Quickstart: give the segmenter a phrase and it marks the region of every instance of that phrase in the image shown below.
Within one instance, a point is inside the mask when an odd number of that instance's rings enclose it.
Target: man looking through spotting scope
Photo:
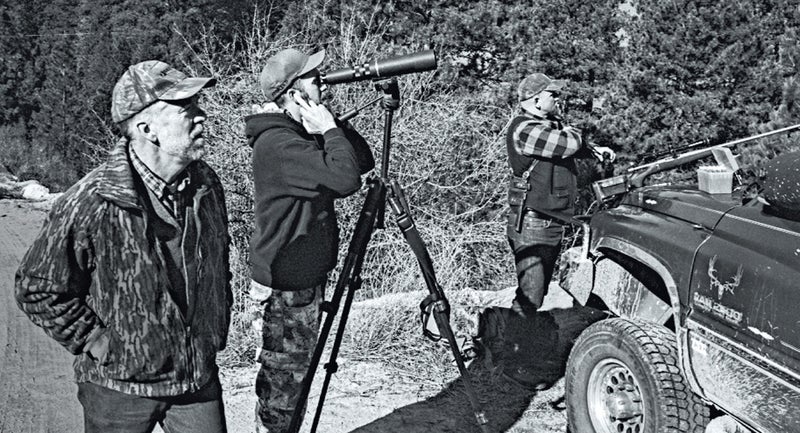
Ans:
[[[507,226],[507,237],[514,256],[518,283],[511,311],[522,317],[532,318],[542,306],[560,249],[565,224],[573,215],[577,189],[576,158],[596,156],[602,162],[604,158],[614,160],[615,153],[607,147],[593,147],[584,142],[580,130],[564,123],[560,111],[560,94],[565,85],[563,81],[552,79],[541,73],[533,73],[519,83],[517,91],[521,112],[510,121],[506,136],[508,160],[512,173],[508,196],[510,209]],[[525,368],[505,366],[504,373],[518,382],[527,383]]]
[[[309,56],[295,49],[285,49],[268,59],[260,75],[260,87],[268,101],[245,119],[247,140],[253,149],[255,221],[251,242],[252,278],[250,296],[264,305],[262,348],[258,357],[261,367],[256,380],[256,423],[258,432],[283,432],[288,428],[316,342],[320,319],[320,307],[329,273],[336,265],[339,242],[339,233],[333,200],[354,194],[361,187],[361,175],[374,168],[374,158],[364,138],[347,123],[339,121],[320,101],[323,90],[318,69],[324,59],[325,51],[319,51]]]

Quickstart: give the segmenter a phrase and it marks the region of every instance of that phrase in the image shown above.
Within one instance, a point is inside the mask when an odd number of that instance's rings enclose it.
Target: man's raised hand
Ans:
[[[295,92],[292,96],[299,107],[301,119],[306,131],[312,134],[323,134],[329,130],[337,127],[334,117],[324,105],[318,104],[311,100],[306,100],[299,92]]]

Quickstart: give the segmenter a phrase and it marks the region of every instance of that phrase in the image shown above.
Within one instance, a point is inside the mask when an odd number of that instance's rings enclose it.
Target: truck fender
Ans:
[[[570,248],[562,257],[562,265],[560,275],[560,285],[584,306],[592,294],[600,298],[616,316],[632,319],[643,319],[663,325],[672,317],[679,324],[679,300],[676,286],[666,267],[650,254],[636,246],[614,238],[602,238],[597,241],[592,252],[588,253],[581,247]],[[647,269],[660,280],[659,287],[649,287],[639,280],[619,262],[621,258],[627,258],[627,266],[635,266],[641,270]],[[656,294],[653,290],[666,291],[666,295]],[[669,303],[661,299],[668,296]]]

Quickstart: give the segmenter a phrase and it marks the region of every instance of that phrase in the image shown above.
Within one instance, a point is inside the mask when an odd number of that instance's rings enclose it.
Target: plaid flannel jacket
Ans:
[[[559,121],[544,119],[530,118],[532,119],[521,122],[513,132],[514,146],[518,153],[527,156],[535,156],[547,158],[567,158],[576,153],[582,146],[581,131],[576,128],[564,125]]]

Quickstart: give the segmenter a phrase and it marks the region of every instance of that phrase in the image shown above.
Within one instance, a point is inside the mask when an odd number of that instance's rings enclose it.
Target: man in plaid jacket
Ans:
[[[518,86],[518,96],[522,112],[513,119],[508,127],[506,139],[509,163],[513,174],[509,191],[510,210],[507,229],[508,238],[515,257],[518,287],[513,305],[514,312],[521,314],[534,312],[540,308],[547,290],[560,247],[563,231],[563,224],[573,216],[576,196],[576,171],[575,158],[594,155],[602,160],[604,154],[613,160],[614,154],[610,148],[591,147],[583,142],[580,130],[565,124],[559,116],[559,97],[565,82],[558,80],[553,80],[541,73],[535,73],[525,78]]]
[[[547,322],[549,316],[536,313],[542,306],[560,249],[565,223],[573,217],[576,194],[576,158],[596,156],[602,160],[605,156],[613,161],[614,153],[610,148],[592,147],[583,142],[581,130],[565,124],[559,115],[559,97],[565,82],[551,79],[542,73],[534,73],[522,80],[517,89],[521,112],[510,121],[506,136],[508,160],[512,173],[508,199],[510,207],[507,229],[508,240],[514,255],[518,284],[511,311],[530,325],[541,328],[537,332],[554,329],[555,324]],[[532,360],[520,353],[509,353],[503,368],[504,375],[523,385],[541,389],[548,385],[530,369]],[[511,334],[501,337],[513,340],[515,335],[526,335],[506,329]]]

